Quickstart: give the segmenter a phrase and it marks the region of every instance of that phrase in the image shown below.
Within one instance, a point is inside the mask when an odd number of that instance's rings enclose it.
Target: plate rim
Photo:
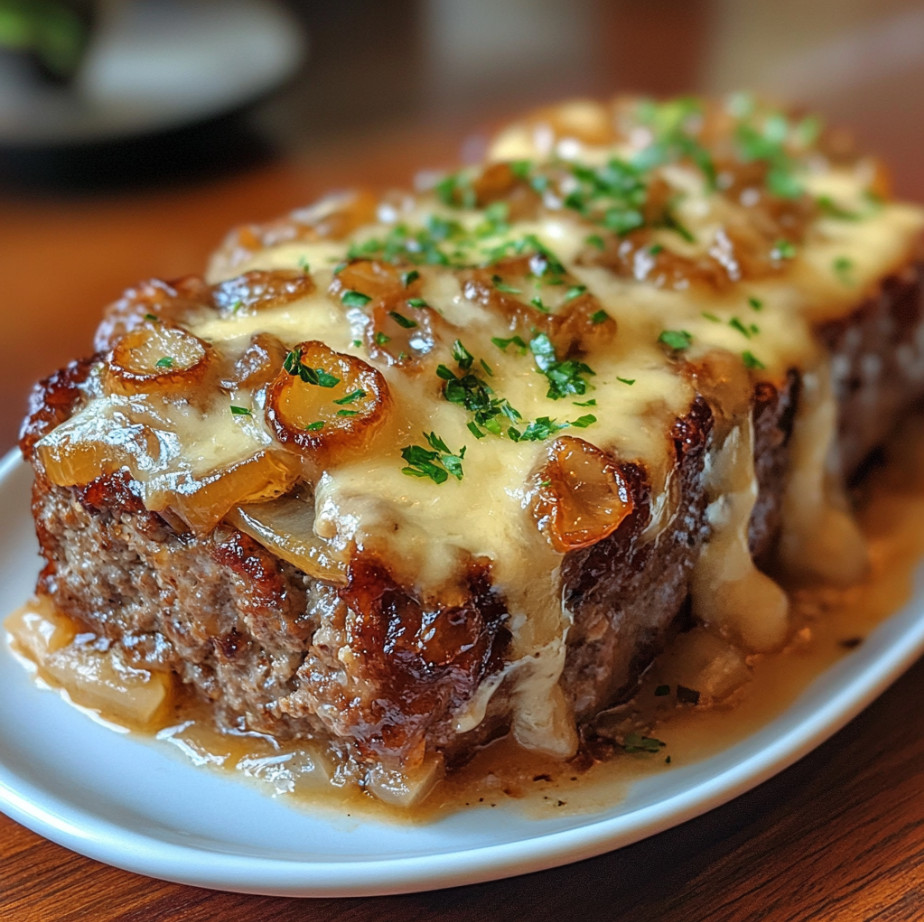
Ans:
[[[922,615],[922,563],[909,601],[874,628],[863,645],[817,675],[781,712],[730,746],[696,763],[701,766],[741,748],[743,756],[705,778],[666,797],[623,812],[593,813],[569,828],[543,832],[541,818],[536,820],[537,834],[528,838],[419,855],[385,856],[370,859],[325,861],[207,849],[162,838],[123,826],[89,812],[60,792],[50,795],[7,765],[0,749],[0,810],[25,827],[73,851],[125,870],[181,884],[246,893],[285,896],[374,896],[426,891],[484,882],[535,872],[601,855],[657,834],[717,808],[785,770],[836,733],[906,671],[924,650],[924,619]],[[0,496],[17,487],[15,478],[27,475],[28,467],[15,447],[0,460]],[[836,684],[834,692],[807,709],[822,679]],[[74,708],[74,719],[88,719]],[[11,659],[5,643],[1,654]]]

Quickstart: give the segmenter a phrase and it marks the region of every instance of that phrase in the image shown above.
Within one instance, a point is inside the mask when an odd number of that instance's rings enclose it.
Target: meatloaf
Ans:
[[[36,589],[66,615],[140,669],[169,674],[209,704],[220,726],[321,743],[336,761],[339,779],[367,787],[377,777],[430,777],[504,734],[526,749],[569,760],[598,713],[631,695],[640,675],[677,632],[694,626],[739,658],[783,647],[791,629],[785,585],[810,578],[847,583],[862,575],[867,559],[845,497],[844,483],[924,390],[924,284],[918,260],[922,213],[891,200],[883,168],[849,149],[817,119],[739,96],[724,101],[627,99],[566,104],[536,114],[500,133],[485,164],[419,180],[415,193],[342,194],[269,224],[240,227],[219,247],[206,276],[140,283],[105,310],[91,358],[70,364],[37,386],[22,433],[21,448],[35,470],[33,510],[44,564]]]

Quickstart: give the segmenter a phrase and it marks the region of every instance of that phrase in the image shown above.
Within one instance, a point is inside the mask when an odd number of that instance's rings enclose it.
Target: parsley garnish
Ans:
[[[517,288],[507,285],[503,280],[501,276],[495,274],[492,277],[492,283],[497,290],[503,293],[516,294],[520,294],[521,290]]]
[[[597,421],[597,417],[592,414],[586,414],[570,422],[570,425],[580,428],[585,428]]]
[[[583,376],[596,374],[589,366],[577,360],[558,360],[552,342],[546,334],[538,333],[531,339],[529,346],[540,372],[545,375],[549,383],[549,388],[546,396],[552,399],[560,399],[570,394],[584,395],[587,388],[587,382]]]
[[[324,428],[325,424],[324,420],[319,420],[308,424],[304,428],[305,431],[318,431]]]
[[[832,266],[835,273],[841,282],[846,285],[851,285],[855,282],[852,276],[852,271],[854,267],[854,261],[847,257],[842,256],[836,258],[833,262]]]
[[[152,313],[147,313],[144,315],[144,319],[151,322],[158,322],[159,320],[158,316]]]
[[[444,441],[433,432],[423,435],[430,449],[417,445],[409,445],[402,449],[402,457],[407,464],[402,470],[405,475],[421,478],[428,478],[439,484],[444,483],[450,475],[461,481],[463,474],[462,463],[467,448],[463,447],[456,453],[452,453]]]
[[[590,315],[590,320],[593,325],[598,325],[608,319],[608,315],[604,310],[600,309]]]
[[[358,291],[352,290],[345,290],[341,296],[341,300],[344,305],[348,307],[362,307],[369,303],[372,299],[370,296]]]
[[[565,294],[564,301],[567,302],[572,300],[582,295],[587,291],[586,286],[582,285],[576,285],[569,288]]]
[[[417,322],[406,317],[397,311],[392,310],[387,313],[399,326],[406,329],[410,329],[418,326]]]
[[[506,351],[507,347],[512,344],[516,345],[520,354],[525,354],[527,348],[527,344],[519,335],[515,335],[509,338],[492,337],[491,342],[502,351]]]
[[[341,398],[335,399],[333,402],[338,405],[343,405],[351,403],[366,396],[366,391],[360,388],[353,391]]]
[[[650,737],[635,732],[631,732],[626,734],[623,745],[624,750],[628,753],[643,752],[654,753],[666,746],[666,743],[656,738]]]
[[[401,279],[403,287],[408,287],[413,282],[420,278],[420,273],[415,269],[401,272]]]
[[[617,376],[616,380],[624,384],[631,386],[636,382],[636,379],[630,379],[622,377]]]
[[[155,367],[160,368],[170,369],[174,367],[175,361],[173,357],[168,356],[164,356],[155,363]]]
[[[340,382],[339,378],[319,368],[312,368],[301,362],[300,352],[293,350],[287,354],[282,367],[292,376],[298,376],[304,383],[327,388],[332,388]]]
[[[692,344],[693,339],[691,334],[683,330],[663,330],[659,336],[658,341],[674,351],[681,351],[689,348]]]
[[[424,308],[429,306],[427,302],[422,298],[409,298],[406,303],[411,307],[419,309]]]
[[[793,259],[796,255],[796,247],[792,242],[785,239],[780,239],[775,243],[771,252],[771,258],[778,260],[784,260]]]
[[[759,370],[765,369],[766,366],[750,351],[746,351],[741,354],[746,368],[750,369]]]
[[[391,337],[380,331],[377,331],[374,336],[374,340],[376,344],[380,345],[384,345],[390,341]]]
[[[252,412],[250,408],[235,405],[231,405],[230,408],[231,414],[234,416],[252,416]]]
[[[728,322],[731,327],[739,332],[747,338],[751,338],[754,332],[757,332],[756,328],[752,327],[750,328],[744,325],[740,319],[736,317],[732,317]]]
[[[756,297],[752,296],[748,298],[748,303],[751,308],[756,311],[762,310],[763,306],[763,301]]]

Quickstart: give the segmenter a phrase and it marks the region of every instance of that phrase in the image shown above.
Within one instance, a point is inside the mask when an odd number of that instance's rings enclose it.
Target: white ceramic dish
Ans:
[[[372,895],[449,887],[538,870],[597,855],[662,831],[726,802],[778,772],[824,741],[874,698],[924,650],[924,568],[919,568],[912,601],[875,630],[859,648],[821,675],[784,712],[751,735],[704,761],[659,773],[632,786],[626,799],[597,814],[531,819],[506,808],[466,810],[424,826],[400,826],[346,817],[317,816],[269,797],[239,781],[187,764],[169,751],[100,726],[50,692],[39,689],[5,646],[0,651],[0,808],[22,824],[71,849],[104,862],[151,876],[206,887],[276,895]],[[0,506],[6,514],[0,536],[0,611],[11,611],[31,593],[37,564],[28,500],[30,473],[12,452],[0,465]]]

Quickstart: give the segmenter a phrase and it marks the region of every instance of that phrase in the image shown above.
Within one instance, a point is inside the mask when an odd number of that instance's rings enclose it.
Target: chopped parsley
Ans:
[[[748,298],[748,303],[751,308],[756,311],[762,310],[763,306],[763,301],[756,297],[752,296]]]
[[[392,310],[387,313],[397,324],[403,328],[408,329],[414,328],[418,326],[417,322],[406,317],[397,311]]]
[[[833,262],[832,267],[839,280],[844,284],[849,286],[854,284],[854,280],[853,276],[854,262],[850,258],[843,256],[839,256]]]
[[[249,417],[252,416],[252,412],[250,408],[235,405],[231,405],[230,408],[231,414],[234,416],[245,416]]]
[[[659,336],[658,341],[674,351],[682,351],[689,348],[692,344],[693,338],[691,334],[683,330],[663,330]]]
[[[163,356],[155,363],[155,367],[159,368],[170,369],[174,368],[175,360],[172,356]]]
[[[339,378],[319,368],[312,368],[302,363],[299,350],[292,350],[287,355],[282,366],[291,376],[298,376],[304,383],[327,388],[332,388],[340,382]]]
[[[463,476],[462,463],[467,449],[463,447],[454,454],[442,439],[433,432],[423,435],[430,448],[417,445],[410,445],[403,448],[401,453],[406,465],[402,470],[405,475],[421,478],[428,478],[438,484],[444,483],[450,475],[460,481]]]
[[[344,405],[352,403],[366,396],[366,391],[360,388],[358,388],[342,397],[334,400],[333,402],[338,405]]]
[[[500,275],[492,275],[492,284],[494,285],[495,289],[503,293],[516,294],[520,294],[521,290],[505,283]]]
[[[847,209],[838,204],[834,199],[826,195],[821,195],[816,199],[816,203],[823,216],[839,220],[854,221],[860,220],[861,216],[858,212]]]
[[[784,239],[780,239],[775,243],[771,252],[771,257],[776,260],[786,260],[795,258],[796,254],[796,247],[791,241]]]
[[[758,359],[751,351],[746,351],[741,354],[746,368],[756,370],[761,370],[766,368],[765,364]]]
[[[144,315],[144,319],[150,322],[159,322],[159,317],[152,313],[147,313]]]
[[[626,733],[623,744],[624,752],[631,753],[643,752],[652,753],[658,752],[667,745],[661,740],[634,732]]]
[[[319,420],[308,424],[304,428],[305,431],[319,431],[324,428],[325,424],[324,420]]]
[[[732,317],[728,322],[729,326],[736,330],[744,336],[749,339],[754,335],[759,332],[759,328],[752,324],[747,326],[737,317]]]
[[[358,291],[352,290],[345,290],[341,296],[341,300],[344,305],[348,307],[362,307],[369,303],[372,299],[370,296]]]
[[[622,383],[630,386],[636,384],[636,379],[631,379],[617,376],[616,380]]]
[[[570,422],[570,425],[579,428],[586,428],[597,421],[597,417],[592,414],[586,414]]]
[[[378,330],[374,335],[374,342],[378,345],[383,345],[389,342],[392,339],[388,335]]]
[[[507,347],[512,344],[516,346],[520,354],[525,354],[528,347],[526,343],[518,334],[508,338],[492,337],[491,342],[502,351],[506,351]]]
[[[590,315],[590,320],[593,325],[598,325],[604,322],[608,319],[608,314],[603,310],[601,309],[596,311]]]
[[[416,309],[425,308],[429,306],[426,300],[422,298],[409,298],[406,303],[411,307]]]
[[[584,294],[587,290],[586,286],[582,285],[576,285],[569,288],[565,294],[564,301],[567,302],[572,300]]]
[[[529,346],[539,370],[548,379],[549,387],[546,396],[552,399],[560,399],[571,394],[583,395],[587,388],[586,376],[592,376],[596,373],[585,363],[573,359],[559,360],[556,355],[554,346],[546,333],[538,333],[530,341]]]
[[[407,287],[420,278],[420,274],[418,270],[414,269],[412,270],[408,270],[401,273],[401,279],[403,287]]]

